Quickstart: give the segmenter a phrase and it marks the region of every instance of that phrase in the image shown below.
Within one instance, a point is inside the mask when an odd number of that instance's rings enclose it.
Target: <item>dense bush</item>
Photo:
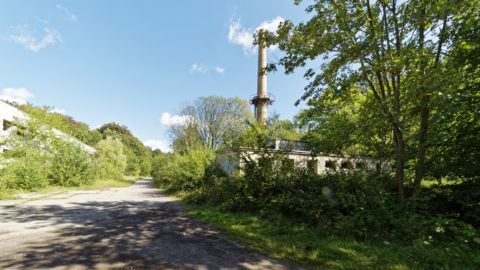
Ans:
[[[341,235],[354,236],[360,239],[378,238],[383,239],[395,239],[399,241],[424,241],[429,244],[438,241],[455,241],[462,245],[469,245],[473,242],[479,241],[477,229],[474,227],[477,209],[471,203],[478,198],[478,193],[471,194],[472,198],[462,197],[470,203],[461,202],[459,197],[466,182],[444,189],[439,189],[435,196],[429,193],[419,199],[399,201],[395,188],[394,181],[390,176],[377,173],[339,172],[320,175],[310,173],[304,170],[294,169],[288,172],[289,168],[280,167],[276,169],[272,164],[279,164],[278,159],[263,157],[257,161],[245,160],[245,172],[242,176],[228,177],[212,167],[207,170],[202,180],[197,180],[201,185],[192,190],[185,189],[188,201],[199,204],[207,204],[231,211],[261,212],[265,217],[280,215],[314,226],[327,235]],[[447,195],[451,200],[443,200],[441,207],[438,200]],[[468,210],[458,216],[458,209]]]
[[[215,155],[213,151],[204,147],[197,147],[183,154],[172,154],[158,155],[153,159],[152,170],[152,175],[157,186],[168,187],[170,191],[191,191],[207,184],[204,182],[209,179],[206,175],[207,168],[212,165]]]
[[[140,175],[145,176],[150,175],[151,167],[151,152],[139,139],[134,136],[127,127],[116,123],[109,123],[101,126],[98,131],[104,139],[111,137],[117,139],[122,142],[123,146],[123,152],[126,156],[126,166],[123,173],[127,175],[138,176]]]
[[[46,165],[46,160],[44,155],[34,149],[30,149],[32,150],[24,152],[24,156],[14,160],[9,158],[7,165],[0,170],[0,192],[13,189],[30,190],[43,187],[48,185],[48,169]]]
[[[456,218],[473,225],[477,228],[480,228],[480,177],[474,177],[472,178],[459,178],[452,180],[443,181],[443,183],[437,183],[424,189],[422,192],[429,201],[429,208],[428,210],[435,214],[448,213],[449,217]]]
[[[0,171],[0,176],[1,188],[4,190],[34,190],[48,185],[65,186],[76,186],[89,183],[94,180],[93,160],[80,146],[72,142],[66,141],[53,137],[49,137],[49,143],[38,139],[38,137],[33,139],[23,135],[11,142],[12,150],[2,154],[4,166]]]
[[[52,156],[49,161],[49,181],[51,185],[66,186],[78,186],[82,184],[87,184],[93,182],[95,172],[92,157],[80,147],[74,143],[62,140],[56,140],[51,144],[53,149]]]
[[[125,168],[126,158],[122,151],[123,145],[119,140],[107,139],[98,143],[98,149],[95,155],[87,153],[82,147],[79,141],[58,134],[46,125],[45,112],[41,110],[36,114],[32,114],[29,120],[17,120],[13,131],[2,142],[10,150],[3,152],[0,156],[0,193],[13,190],[32,191],[49,185],[60,186],[78,186],[91,183],[97,179],[121,179]]]
[[[123,151],[123,145],[119,140],[108,137],[105,139],[100,141],[96,146],[97,151],[96,151],[95,155],[97,167],[96,169],[99,177],[105,179],[115,179],[119,180],[123,177],[123,173],[126,167],[127,163],[127,158]]]

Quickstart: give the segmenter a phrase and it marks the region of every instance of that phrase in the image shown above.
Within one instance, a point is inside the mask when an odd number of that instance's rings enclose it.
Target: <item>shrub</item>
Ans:
[[[14,189],[27,191],[32,190],[46,186],[48,183],[48,177],[47,179],[48,172],[44,159],[41,153],[40,153],[34,149],[26,152],[24,157],[18,157],[15,159],[11,159],[10,161],[1,171],[0,181],[2,182],[3,189],[6,190]]]
[[[52,156],[50,160],[49,173],[49,181],[51,185],[70,186],[78,186],[82,184],[87,184],[92,182],[94,173],[93,162],[88,153],[84,151],[81,147],[72,142],[57,139],[51,143],[52,149]]]
[[[122,179],[124,171],[126,167],[127,158],[123,151],[123,144],[117,139],[112,139],[110,136],[105,139],[100,141],[96,146],[97,150],[95,154],[97,170],[98,177],[104,179],[114,179],[118,180]]]
[[[457,243],[459,247],[480,244],[477,229],[479,192],[478,180],[466,181],[453,185],[426,188],[420,197],[399,201],[394,178],[381,172],[333,171],[320,175],[311,173],[303,169],[296,169],[285,160],[285,153],[268,151],[268,146],[261,133],[254,130],[245,140],[251,142],[250,149],[255,152],[256,159],[249,155],[242,155],[242,173],[228,177],[213,165],[207,152],[189,152],[182,154],[171,154],[155,159],[152,173],[157,181],[161,181],[169,191],[182,191],[187,201],[198,204],[204,204],[230,211],[256,212],[266,217],[281,216],[316,228],[327,236],[332,235],[342,235],[364,240],[374,238],[419,243],[428,243],[438,241]],[[412,188],[406,185],[406,191]]]
[[[478,232],[472,225],[449,215],[446,211],[440,212],[431,211],[433,200],[427,196],[416,200],[408,199],[401,203],[398,200],[393,179],[389,176],[377,173],[338,172],[319,175],[296,169],[287,172],[280,166],[273,166],[280,163],[276,158],[263,156],[257,160],[246,161],[244,174],[236,177],[228,177],[211,169],[199,183],[204,183],[188,193],[187,200],[199,204],[208,204],[232,211],[246,211],[259,212],[266,216],[282,215],[316,227],[325,234],[353,236],[359,239],[379,238],[384,239],[395,239],[399,241],[422,240],[433,242],[438,240],[458,242],[464,245],[477,238]]]
[[[191,191],[199,188],[205,185],[210,178],[205,176],[208,167],[212,165],[215,155],[213,151],[207,148],[202,147],[198,147],[189,150],[189,151],[182,154],[177,153],[162,155],[158,155],[154,158],[151,173],[156,184],[170,190],[168,191]]]

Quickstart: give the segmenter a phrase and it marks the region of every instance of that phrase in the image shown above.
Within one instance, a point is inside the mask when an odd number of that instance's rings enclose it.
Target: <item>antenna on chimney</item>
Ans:
[[[259,47],[258,60],[258,68],[257,91],[257,95],[250,100],[251,104],[255,105],[255,115],[257,122],[265,126],[267,122],[267,107],[274,102],[274,97],[267,94],[267,75],[265,69],[267,65],[267,49],[265,43],[262,39],[261,32],[266,31],[262,29],[259,32],[259,42],[258,49]]]

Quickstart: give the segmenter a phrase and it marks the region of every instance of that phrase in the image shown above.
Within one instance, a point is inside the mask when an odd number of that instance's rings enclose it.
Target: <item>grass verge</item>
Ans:
[[[130,186],[136,182],[137,180],[143,177],[131,176],[124,176],[123,180],[104,179],[106,180],[97,180],[90,184],[85,184],[78,186],[67,187],[61,186],[50,186],[44,187],[34,191],[36,193],[42,194],[43,193],[50,193],[54,192],[58,194],[64,192],[76,190],[101,190],[109,188],[113,188],[126,187]],[[0,200],[9,200],[20,199],[15,195],[17,194],[29,192],[22,190],[10,190],[0,194]]]
[[[328,236],[312,227],[297,223],[293,220],[276,216],[264,217],[255,213],[234,213],[204,206],[193,205],[187,203],[187,209],[189,214],[225,232],[228,237],[245,243],[253,249],[269,256],[305,266],[311,269],[443,269],[479,269],[480,261],[480,250],[463,249],[449,245],[449,243],[440,243],[427,245],[422,241],[410,244],[400,243],[391,243],[384,241],[374,241],[362,242],[351,239]]]

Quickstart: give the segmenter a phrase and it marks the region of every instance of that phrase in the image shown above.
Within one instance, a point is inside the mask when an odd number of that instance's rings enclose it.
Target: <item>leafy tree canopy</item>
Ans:
[[[302,100],[317,100],[329,95],[333,99],[342,99],[360,92],[375,101],[370,108],[377,121],[387,124],[391,131],[394,151],[396,179],[399,197],[403,198],[404,171],[407,162],[411,161],[415,164],[414,195],[425,175],[426,155],[430,145],[432,118],[439,108],[433,98],[444,92],[461,90],[454,76],[444,75],[456,73],[454,69],[448,69],[447,64],[459,41],[459,36],[453,34],[458,25],[467,24],[478,28],[475,19],[479,17],[479,0],[459,1],[442,1],[420,0],[398,1],[343,0],[337,1],[315,0],[306,10],[311,16],[309,20],[296,25],[288,20],[281,24],[276,33],[258,32],[257,39],[261,38],[268,44],[276,43],[285,54],[277,63],[269,64],[267,71],[276,70],[277,65],[283,66],[287,74],[292,73],[300,67],[309,66],[304,76],[308,81]]]
[[[184,122],[171,127],[170,134],[174,140],[173,147],[175,151],[186,152],[190,148],[199,146],[214,150],[222,148],[230,147],[234,141],[238,140],[239,135],[245,130],[247,123],[253,121],[253,116],[250,110],[248,102],[237,97],[233,98],[227,98],[215,96],[201,97],[197,99],[192,103],[187,105],[181,109],[180,113],[184,118]]]

